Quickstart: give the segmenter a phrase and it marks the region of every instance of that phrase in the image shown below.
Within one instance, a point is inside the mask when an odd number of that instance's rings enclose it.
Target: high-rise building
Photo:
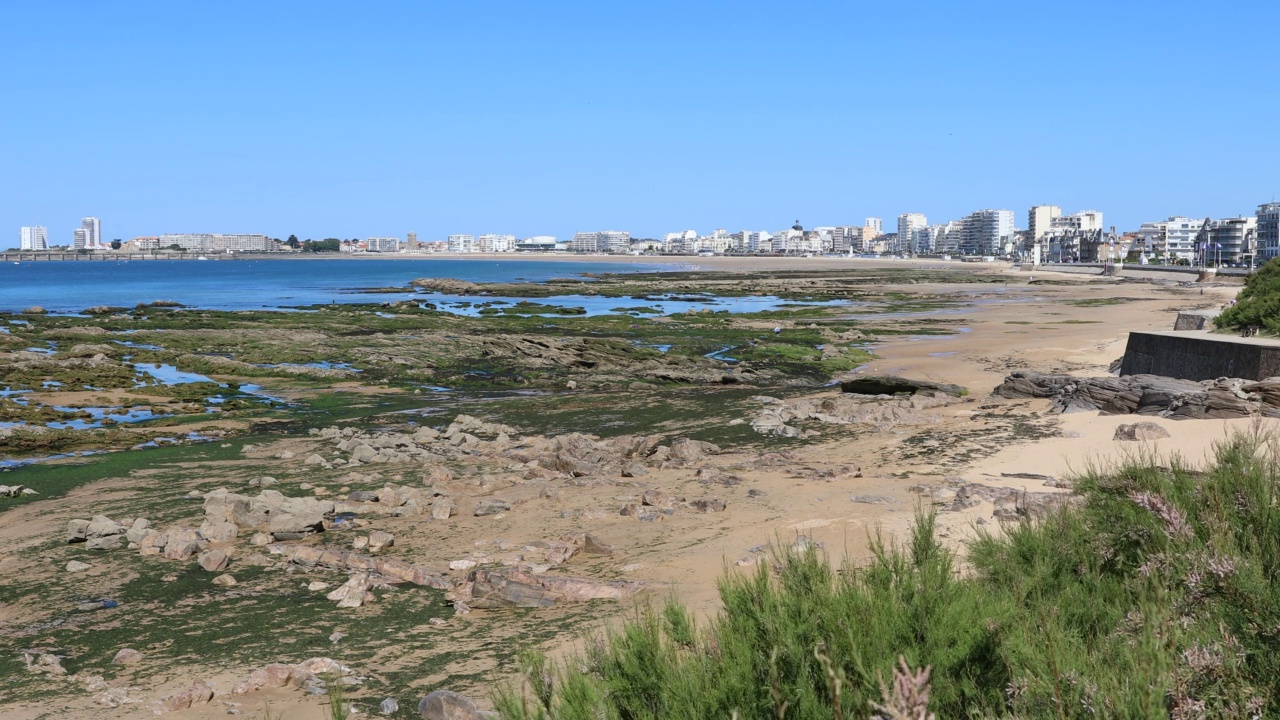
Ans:
[[[411,252],[417,250],[419,246],[417,234],[416,232],[408,232],[406,239],[406,248]]]
[[[1103,212],[1087,210],[1054,218],[1050,224],[1050,230],[1069,230],[1085,232],[1103,230]]]
[[[1205,221],[1179,216],[1175,216],[1163,221],[1142,224],[1137,233],[1139,249],[1144,252],[1171,259],[1193,260],[1196,256],[1196,239]],[[1259,214],[1258,221],[1260,247],[1262,220]]]
[[[882,219],[875,217],[869,217],[865,219],[864,227],[872,229],[872,237],[878,236],[883,234]]]
[[[88,231],[82,227],[80,228],[76,228],[73,232],[73,238],[72,247],[76,250],[83,250],[88,248]]]
[[[20,228],[20,249],[25,250],[42,251],[48,249],[47,236],[47,228],[43,226],[25,226]]]
[[[101,239],[100,222],[98,218],[94,217],[87,217],[82,219],[81,227],[85,232],[84,247],[88,249],[98,249],[101,245]]]
[[[1028,212],[1028,228],[1033,240],[1040,240],[1050,229],[1054,220],[1062,216],[1062,211],[1060,207],[1055,205],[1038,205],[1032,207]]]
[[[1256,245],[1259,259],[1264,262],[1280,256],[1280,203],[1273,202],[1259,205],[1256,214]]]
[[[926,216],[921,213],[906,213],[898,216],[897,251],[913,253],[928,252],[928,248],[921,248],[922,241],[927,239],[923,232],[928,225]]]
[[[985,209],[973,213],[963,219],[960,246],[961,252],[972,255],[1001,255],[1011,251],[1015,232],[1013,211]]]

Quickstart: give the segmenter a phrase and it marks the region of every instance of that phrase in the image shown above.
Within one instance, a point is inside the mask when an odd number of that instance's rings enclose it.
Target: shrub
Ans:
[[[1256,271],[1246,278],[1244,287],[1237,297],[1237,303],[1224,309],[1215,321],[1216,327],[1242,330],[1250,325],[1265,329],[1272,334],[1280,334],[1280,259],[1274,259],[1264,264]]]
[[[718,584],[724,610],[703,628],[675,601],[641,610],[635,619],[593,641],[585,654],[554,668],[538,655],[525,658],[526,681],[498,692],[495,702],[503,718],[655,720],[659,718],[889,718],[1038,717],[1262,717],[1280,700],[1280,597],[1274,586],[1280,570],[1280,455],[1266,437],[1256,433],[1222,442],[1211,466],[1201,471],[1145,458],[1107,472],[1092,471],[1077,480],[1081,502],[1034,524],[1027,522],[971,541],[963,573],[954,554],[935,537],[933,515],[921,511],[909,542],[900,546],[875,539],[873,560],[859,566],[846,561],[838,572],[817,552],[778,548],[775,563],[748,574],[726,572]]]

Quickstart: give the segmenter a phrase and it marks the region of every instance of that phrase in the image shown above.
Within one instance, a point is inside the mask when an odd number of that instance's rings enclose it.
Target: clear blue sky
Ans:
[[[1280,192],[1280,58],[1275,49],[1280,10],[1271,2],[776,2],[210,2],[50,2],[0,5],[0,248],[16,244],[19,225],[46,224],[51,242],[67,243],[80,216],[98,215],[106,238],[193,231],[349,238],[417,232],[425,240],[457,232],[567,235],[583,229],[623,229],[644,237],[681,229],[780,229],[799,219],[807,226],[846,224],[918,210],[935,223],[986,207],[1014,209],[1021,228],[1031,203],[1098,209],[1123,230],[1176,213],[1197,217],[1248,214]]]

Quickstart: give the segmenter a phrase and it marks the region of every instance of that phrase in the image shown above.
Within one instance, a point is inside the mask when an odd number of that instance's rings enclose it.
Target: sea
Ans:
[[[170,300],[190,309],[299,311],[313,305],[393,302],[409,298],[428,302],[441,310],[461,315],[479,315],[486,307],[497,308],[521,302],[522,298],[497,295],[462,296],[417,292],[407,285],[415,278],[452,278],[484,283],[534,282],[606,273],[666,272],[688,268],[666,264],[512,260],[408,259],[255,259],[237,260],[34,261],[0,263],[0,313],[17,313],[37,305],[50,314],[77,315],[94,306],[134,307],[139,304]],[[578,308],[580,314],[667,314],[706,310],[736,313],[772,310],[788,304],[833,304],[829,302],[790,303],[772,296],[725,297],[706,294],[659,295],[631,298],[566,295],[530,299],[534,304]],[[404,288],[405,292],[385,292],[386,288]]]
[[[586,273],[617,273],[673,270],[671,265],[562,261],[435,259],[338,259],[326,260],[286,259],[249,259],[237,260],[34,261],[0,264],[0,312],[13,313],[37,305],[52,313],[73,314],[94,306],[129,306],[161,300],[178,302],[187,307],[216,310],[277,310],[329,303],[370,303],[429,296],[410,292],[407,284],[416,277],[454,278],[476,282],[543,281],[554,278],[579,277]],[[362,292],[370,288],[406,287],[404,295]]]

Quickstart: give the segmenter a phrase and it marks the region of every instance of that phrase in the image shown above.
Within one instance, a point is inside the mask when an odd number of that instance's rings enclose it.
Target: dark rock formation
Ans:
[[[893,376],[867,376],[841,382],[841,392],[866,395],[884,395],[907,394],[933,395],[942,394],[959,397],[967,393],[961,386],[924,380],[909,379]]]

